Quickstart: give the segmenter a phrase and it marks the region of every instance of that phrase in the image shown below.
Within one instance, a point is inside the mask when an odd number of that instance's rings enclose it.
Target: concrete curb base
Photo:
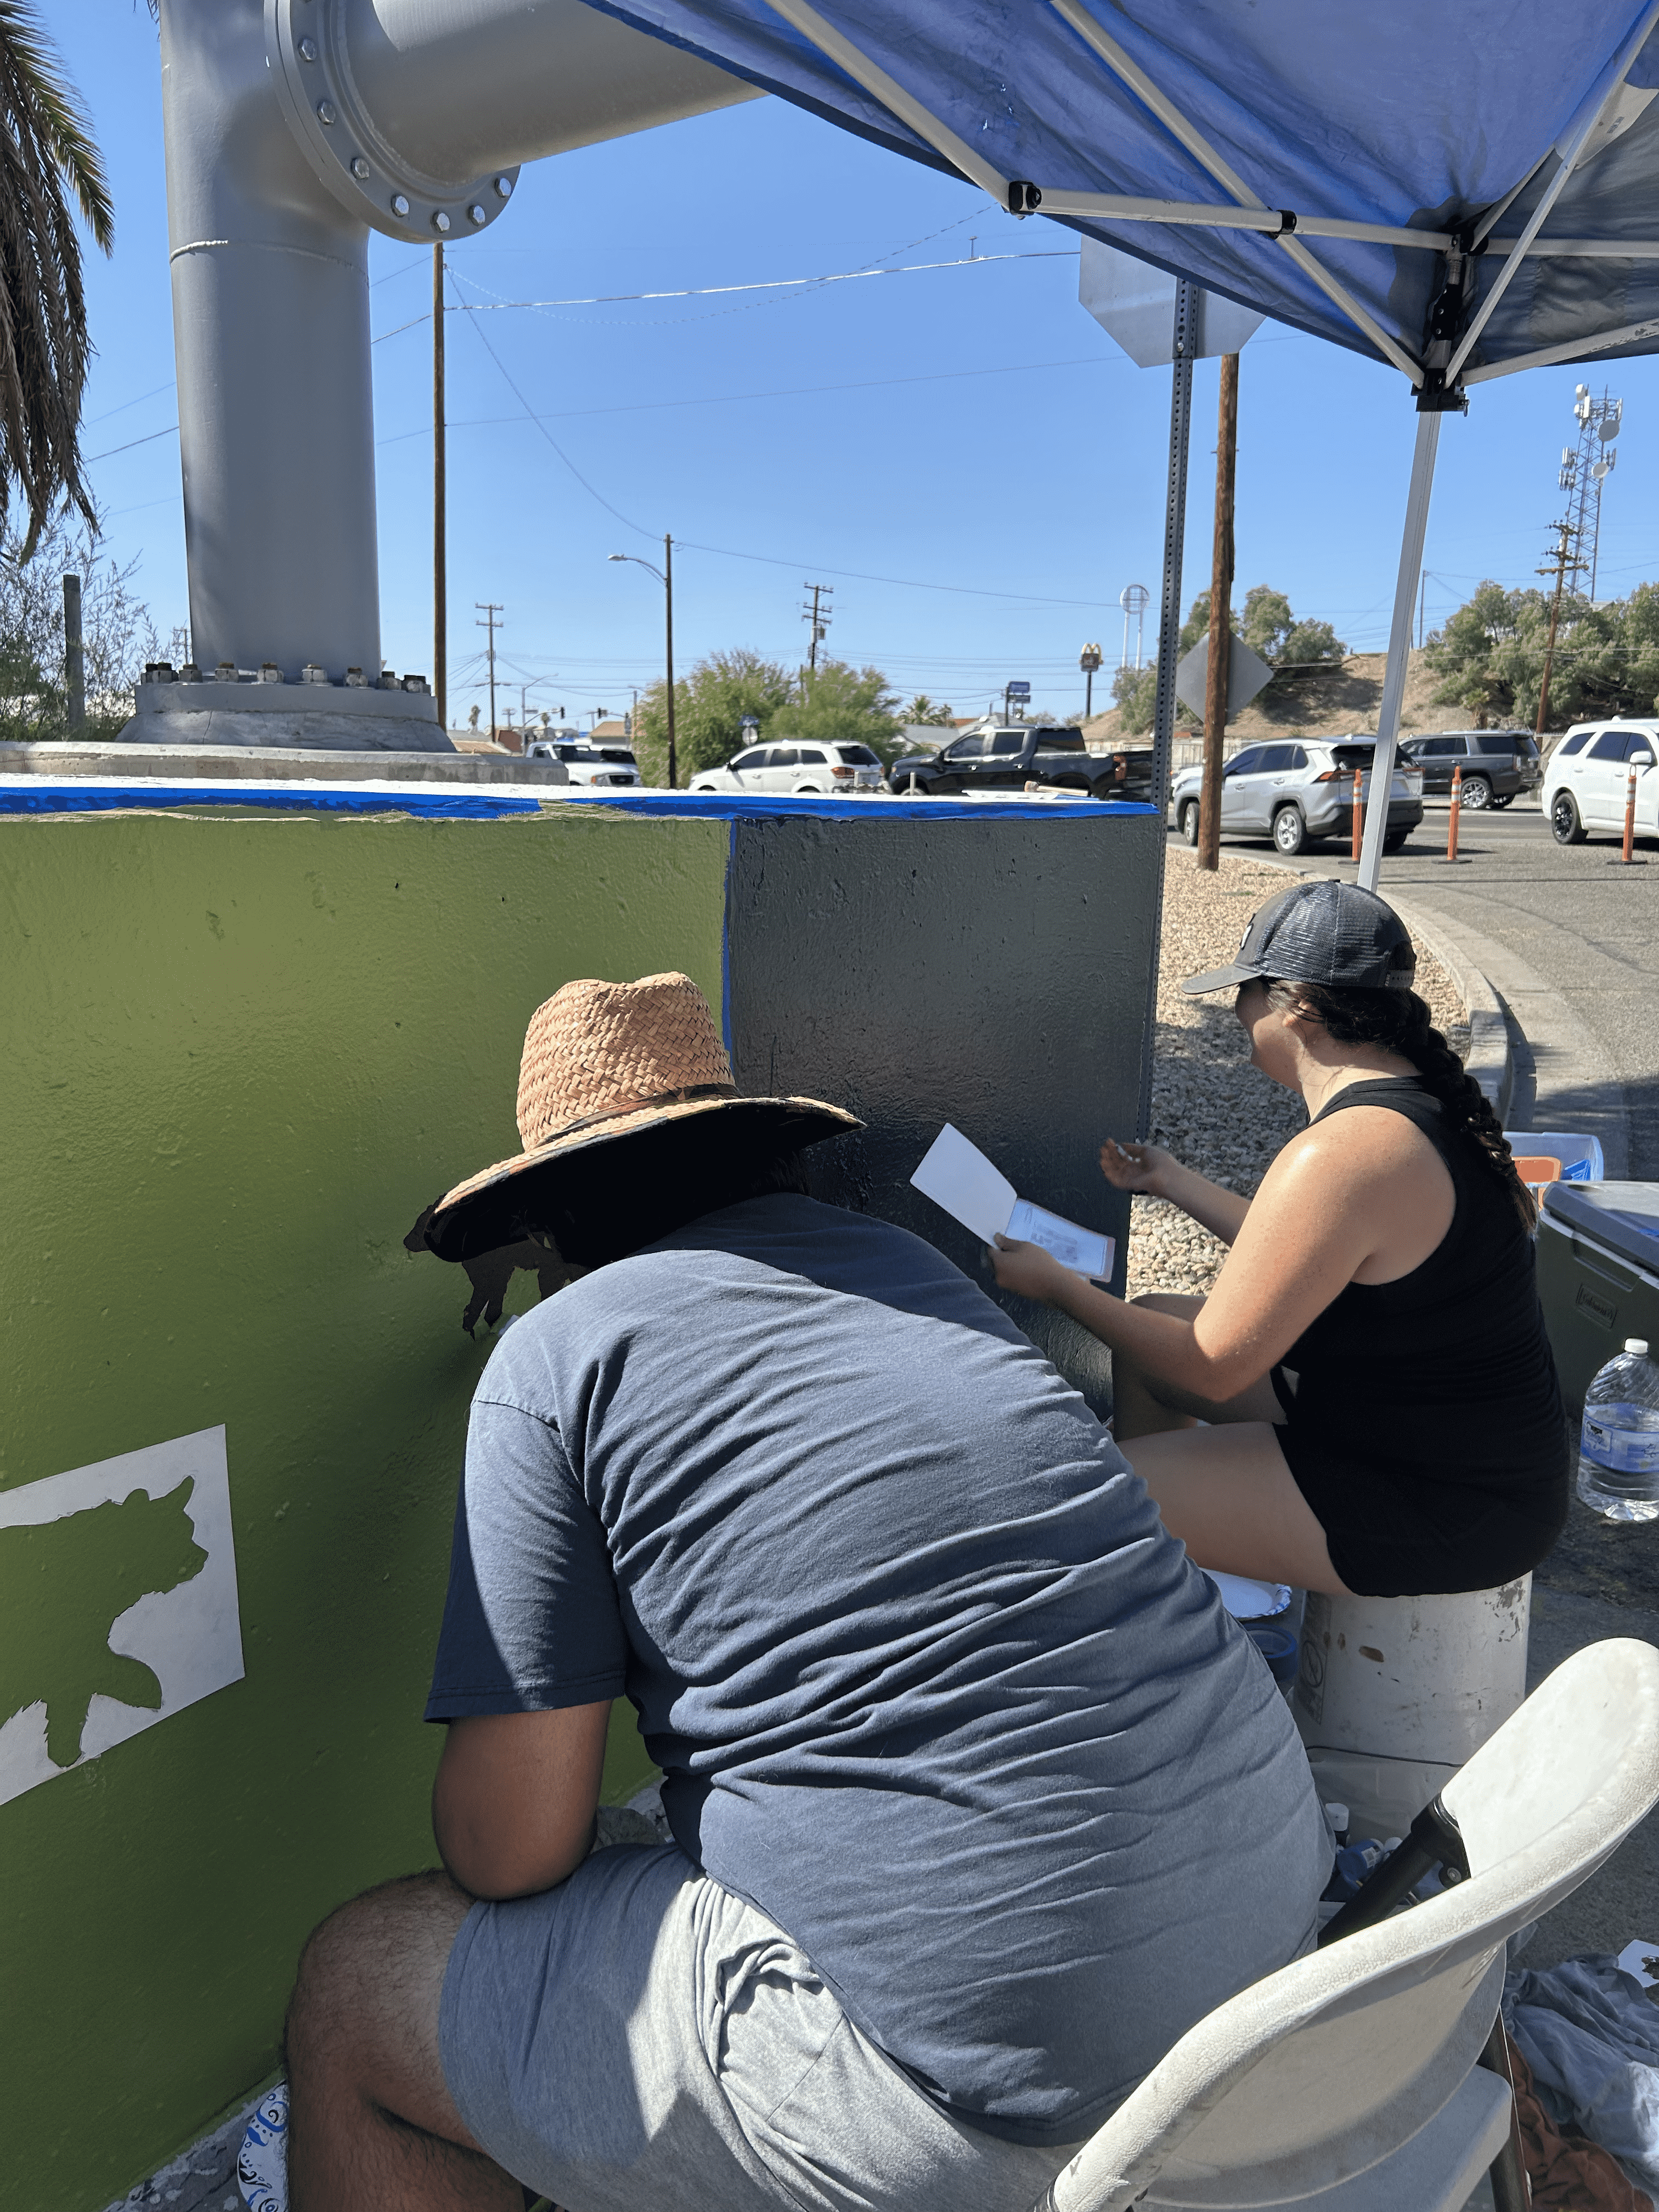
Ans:
[[[1448,972],[1464,1002],[1470,1027],[1470,1047],[1465,1063],[1467,1073],[1474,1079],[1503,1125],[1507,1121],[1513,1095],[1515,1070],[1508,1023],[1502,1001],[1486,975],[1437,921],[1432,921],[1415,906],[1392,897],[1389,901],[1416,940],[1428,950]]]

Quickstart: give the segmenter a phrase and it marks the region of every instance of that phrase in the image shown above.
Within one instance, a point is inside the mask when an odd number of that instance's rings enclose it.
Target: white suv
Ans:
[[[1575,724],[1552,752],[1544,775],[1542,805],[1556,842],[1562,844],[1581,843],[1591,831],[1623,833],[1631,769],[1637,770],[1635,830],[1642,836],[1659,836],[1659,721],[1616,721]]]
[[[1305,738],[1246,747],[1224,765],[1219,826],[1223,834],[1271,838],[1279,853],[1295,856],[1320,837],[1352,838],[1353,773],[1360,770],[1362,805],[1369,802],[1374,738],[1357,737],[1317,741]],[[1396,853],[1423,819],[1423,772],[1397,760],[1390,792],[1384,851]],[[1176,824],[1189,846],[1197,844],[1202,768],[1185,769],[1175,778],[1170,796]]]
[[[559,761],[566,766],[569,784],[587,787],[631,787],[641,786],[642,778],[632,750],[623,745],[595,744],[574,730],[561,730],[532,741],[526,757]]]
[[[810,744],[766,744],[744,750],[720,768],[699,772],[691,778],[689,787],[693,793],[765,793],[803,795],[840,793],[870,794],[883,788],[883,769],[878,756],[868,747],[858,743]]]

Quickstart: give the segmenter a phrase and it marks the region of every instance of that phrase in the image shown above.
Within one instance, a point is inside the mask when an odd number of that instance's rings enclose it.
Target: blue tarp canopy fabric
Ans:
[[[1059,221],[1290,325],[1392,364],[1422,382],[1426,318],[1447,264],[1430,244],[1328,234],[1321,223],[1436,235],[1477,255],[1442,363],[1468,381],[1547,360],[1610,359],[1659,347],[1659,0],[1586,0],[1568,9],[1526,0],[1392,0],[1370,9],[1309,0],[599,0],[606,11],[908,158],[969,175],[1006,204],[1009,185],[1032,185]],[[1143,220],[1066,204],[1098,194],[1176,205],[1188,220]],[[1252,202],[1268,212],[1265,228],[1224,228],[1192,218],[1194,203],[1231,214]],[[1483,313],[1487,318],[1462,360],[1448,360]],[[1543,210],[1529,251],[1510,255]]]

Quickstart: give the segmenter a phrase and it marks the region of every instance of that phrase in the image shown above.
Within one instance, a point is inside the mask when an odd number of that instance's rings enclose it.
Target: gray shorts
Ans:
[[[443,2072],[454,2103],[477,2141],[510,2174],[575,2212],[1018,2212],[1036,2203],[1077,2148],[1033,2148],[1005,2142],[951,2120],[858,2030],[790,1939],[763,1914],[698,1872],[675,1846],[599,1850],[557,1889],[520,1900],[474,1905],[455,1940],[443,1986],[439,2031]]]

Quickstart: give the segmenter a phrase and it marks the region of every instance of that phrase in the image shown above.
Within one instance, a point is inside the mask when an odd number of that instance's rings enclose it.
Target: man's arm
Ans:
[[[607,1701],[550,1711],[470,1717],[452,1721],[433,1789],[433,1826],[443,1863],[457,1882],[477,1898],[501,1900],[550,1888],[570,1875],[588,1853],[594,1826],[611,1705]]]

